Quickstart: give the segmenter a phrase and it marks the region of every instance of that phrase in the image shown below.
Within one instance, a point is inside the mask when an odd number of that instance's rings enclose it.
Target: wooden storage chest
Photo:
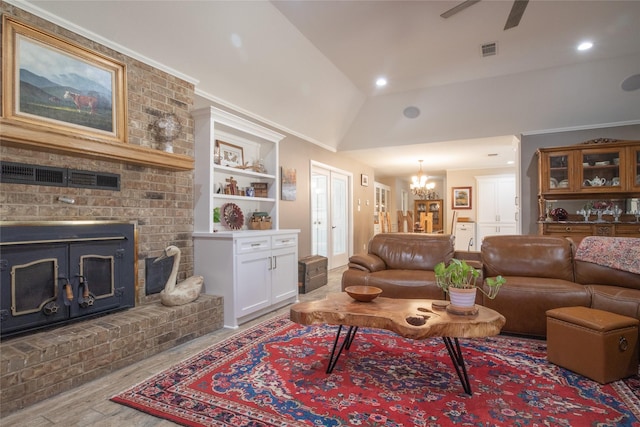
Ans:
[[[318,288],[327,284],[328,278],[327,271],[328,259],[323,256],[314,255],[312,256],[304,257],[299,260],[298,267],[298,282],[299,292],[303,294]]]

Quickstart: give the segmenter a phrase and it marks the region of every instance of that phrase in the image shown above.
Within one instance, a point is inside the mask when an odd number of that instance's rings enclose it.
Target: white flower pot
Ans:
[[[472,288],[467,289],[453,288],[448,288],[449,296],[451,304],[456,307],[463,308],[474,307],[475,303],[477,288]]]

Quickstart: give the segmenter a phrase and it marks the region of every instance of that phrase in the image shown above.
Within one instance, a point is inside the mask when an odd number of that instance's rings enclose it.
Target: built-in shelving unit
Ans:
[[[278,143],[285,136],[240,117],[214,107],[196,110],[192,113],[195,124],[195,154],[194,263],[194,273],[204,277],[205,293],[224,296],[224,323],[226,327],[235,328],[247,321],[281,306],[297,301],[298,230],[284,230],[279,228],[278,209],[278,197],[280,193]],[[244,221],[236,230],[222,224],[215,224],[213,220],[214,209],[232,202],[242,210]],[[248,229],[250,219],[255,211],[266,213],[271,219],[271,228],[263,230]],[[232,160],[225,157],[222,151],[215,152],[220,140],[233,154],[234,167],[224,163]],[[232,179],[235,183],[234,195],[224,190]],[[259,171],[247,168],[260,164]],[[236,161],[239,153],[244,157],[241,161]],[[247,188],[253,188],[256,193],[247,192]]]
[[[254,211],[265,212],[272,218],[272,229],[278,229],[278,197],[280,190],[278,175],[279,171],[278,144],[284,135],[217,108],[210,107],[194,111],[192,115],[195,123],[195,197],[194,232],[203,232],[225,231],[224,227],[220,227],[213,222],[213,211],[215,207],[221,207],[227,203],[234,203],[242,209],[246,221],[241,230],[248,230],[248,221]],[[217,140],[241,150],[243,157],[242,167],[255,165],[260,162],[264,167],[264,172],[258,172],[248,169],[216,164],[216,150]],[[257,197],[247,195],[246,189],[252,187],[253,183],[267,183],[267,197]],[[237,182],[237,186],[241,194],[225,194],[225,187],[231,177]]]

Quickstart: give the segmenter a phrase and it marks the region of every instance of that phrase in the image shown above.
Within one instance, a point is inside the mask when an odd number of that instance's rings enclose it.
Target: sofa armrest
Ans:
[[[354,268],[359,269],[364,271],[373,272],[384,270],[386,270],[386,265],[384,261],[379,257],[373,254],[363,254],[352,255],[349,259],[349,268]]]

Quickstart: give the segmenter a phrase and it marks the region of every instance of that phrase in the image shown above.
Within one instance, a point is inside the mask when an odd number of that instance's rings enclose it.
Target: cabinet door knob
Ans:
[[[567,226],[566,228],[565,226],[565,231],[570,232],[571,231],[571,227]]]

